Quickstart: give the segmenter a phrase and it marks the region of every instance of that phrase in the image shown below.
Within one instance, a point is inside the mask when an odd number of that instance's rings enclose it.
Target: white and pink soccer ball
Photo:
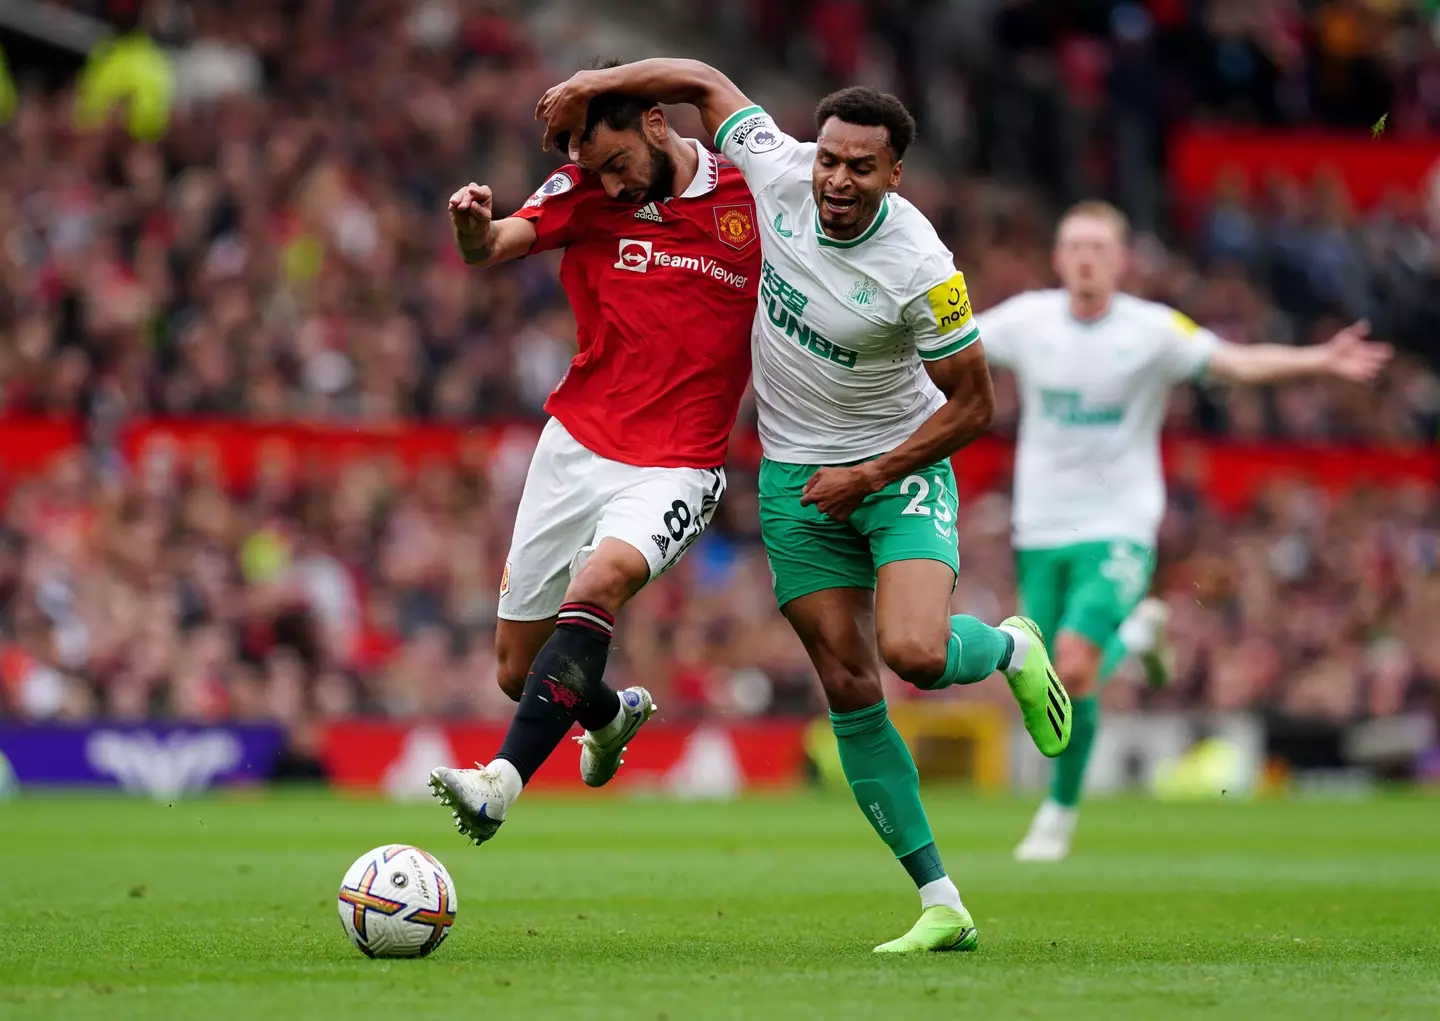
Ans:
[[[427,956],[444,941],[454,923],[458,905],[454,882],[445,867],[429,853],[411,845],[394,844],[378,847],[361,856],[346,873],[338,894],[338,912],[347,934],[361,952],[372,958],[406,958]]]

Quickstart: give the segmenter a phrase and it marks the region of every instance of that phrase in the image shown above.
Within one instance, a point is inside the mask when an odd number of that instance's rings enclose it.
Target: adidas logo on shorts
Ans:
[[[651,538],[656,544],[660,551],[662,556],[667,555],[671,539],[667,536],[659,534],[652,534]]]
[[[635,219],[658,223],[663,223],[663,218],[656,203],[651,201],[635,213]]]

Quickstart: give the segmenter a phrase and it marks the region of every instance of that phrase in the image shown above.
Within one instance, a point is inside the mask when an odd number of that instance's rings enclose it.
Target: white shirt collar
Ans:
[[[714,190],[718,184],[718,161],[715,155],[697,140],[688,138],[684,140],[694,147],[699,158],[699,162],[696,173],[691,183],[679,197],[684,198],[696,198],[707,194]]]

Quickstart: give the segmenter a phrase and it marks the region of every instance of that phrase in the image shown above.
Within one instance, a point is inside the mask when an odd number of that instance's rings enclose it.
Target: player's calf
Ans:
[[[1056,638],[1057,664],[1065,685],[1072,697],[1070,739],[1064,752],[1057,758],[1052,776],[1049,800],[1038,815],[1031,831],[1015,853],[1020,860],[1041,861],[1058,860],[1067,854],[1086,772],[1098,729],[1099,705],[1096,691],[1102,651],[1097,644],[1077,632],[1062,630]]]
[[[584,679],[591,689],[599,691],[598,701],[575,715],[586,733],[576,739],[581,745],[580,770],[584,783],[595,788],[609,783],[622,763],[627,744],[657,709],[644,687],[633,687],[616,694],[603,683],[603,662],[598,673]],[[567,589],[567,608],[560,612],[563,621],[568,613],[592,627],[608,614],[608,623],[613,627],[613,615],[649,581],[653,570],[643,554],[626,541],[606,536],[585,561]]]
[[[540,650],[526,678],[519,704],[496,759],[474,770],[436,769],[430,777],[434,795],[451,809],[458,829],[477,844],[491,838],[505,819],[516,798],[577,721],[588,730],[604,729],[623,714],[620,697],[602,681],[613,628],[613,616],[601,607],[586,603],[567,603],[561,607],[552,633]]]
[[[602,540],[586,559],[566,590],[566,602],[583,603],[600,607],[612,616],[649,581],[651,574],[650,564],[640,552],[628,543],[621,540],[607,537]]]
[[[603,677],[614,627],[613,609],[627,597],[626,562],[622,543],[603,542],[582,568],[567,590],[567,600],[560,608],[551,634],[540,648],[528,670],[517,710],[496,759],[487,767],[507,783],[515,796],[547,759],[576,721],[588,731],[601,731],[611,726],[623,713],[619,695],[604,683]],[[574,598],[575,594],[596,596],[605,602]]]
[[[842,714],[859,711],[883,701],[884,691],[878,674],[862,670],[852,670],[841,667],[817,670],[830,712]]]
[[[973,617],[958,615],[942,618],[943,626],[938,628],[908,628],[881,630],[879,644],[882,660],[902,679],[923,690],[937,690],[959,684],[978,683],[1006,666],[1014,646],[1001,629],[991,627]]]
[[[502,691],[513,701],[520,702],[531,666],[554,631],[555,620],[553,616],[538,620],[514,620],[503,618],[496,620],[495,653],[497,664],[497,682]]]
[[[949,607],[956,576],[955,567],[947,561],[927,556],[884,563],[877,573],[875,604],[877,644],[884,662],[902,678],[925,691],[981,681],[1005,665],[1012,645],[1003,632],[967,615],[950,616]]]

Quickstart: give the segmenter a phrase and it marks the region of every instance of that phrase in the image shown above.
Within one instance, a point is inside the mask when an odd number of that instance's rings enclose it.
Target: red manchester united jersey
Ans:
[[[682,195],[639,207],[608,198],[598,178],[569,165],[554,173],[515,215],[533,221],[538,235],[533,252],[565,247],[559,275],[577,320],[578,352],[566,374],[545,406],[583,446],[604,457],[633,465],[653,467],[715,467],[724,463],[728,439],[750,371],[749,335],[755,310],[761,259],[753,199],[738,170],[694,142],[701,157],[696,177]]]

